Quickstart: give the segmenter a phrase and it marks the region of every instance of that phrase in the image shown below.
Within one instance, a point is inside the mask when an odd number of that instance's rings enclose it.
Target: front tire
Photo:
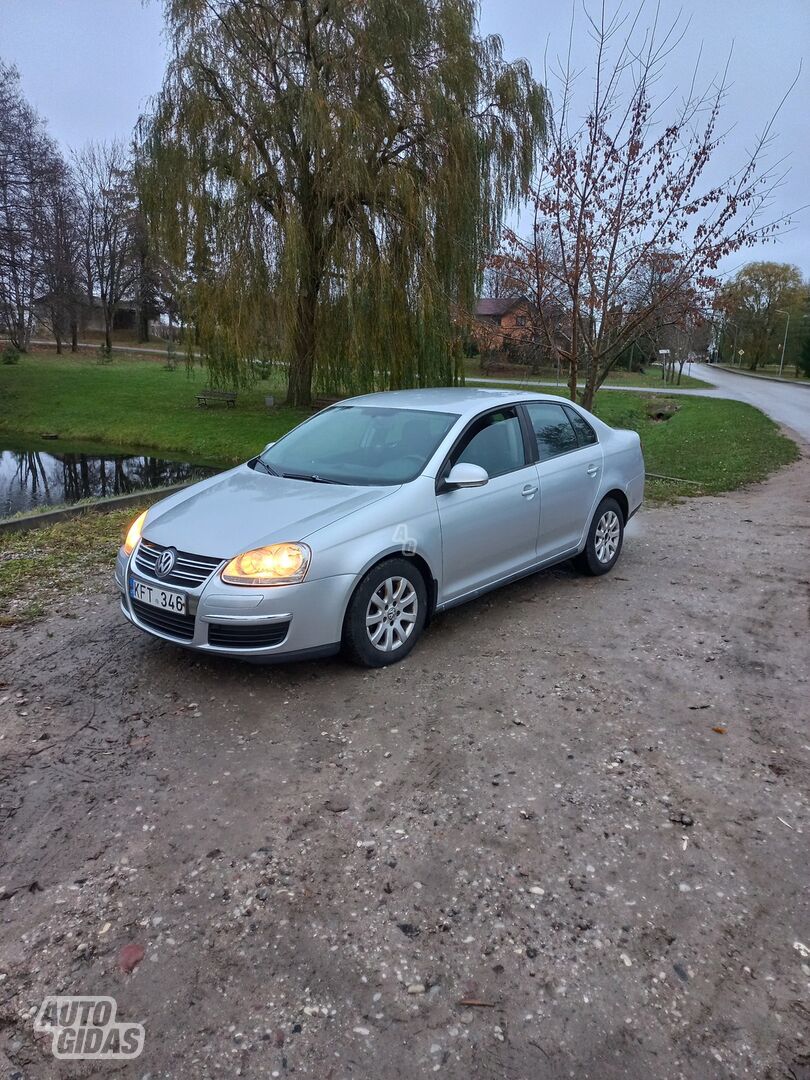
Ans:
[[[621,508],[614,498],[607,497],[599,504],[591,522],[585,547],[581,554],[577,556],[575,562],[579,569],[592,576],[598,576],[608,573],[618,560],[622,548],[624,531],[624,517]]]
[[[411,652],[425,625],[428,600],[427,588],[421,572],[412,561],[402,558],[385,559],[367,572],[355,590],[349,604],[344,622],[343,647],[347,658],[359,665],[376,668],[399,662]]]

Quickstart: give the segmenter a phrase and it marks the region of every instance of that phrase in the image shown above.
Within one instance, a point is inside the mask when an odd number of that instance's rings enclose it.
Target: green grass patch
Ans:
[[[5,436],[9,446],[23,435],[37,438],[44,433],[58,434],[60,440],[70,443],[101,444],[105,447],[158,449],[202,462],[230,464],[248,458],[309,414],[281,405],[267,409],[265,395],[275,394],[277,401],[281,391],[278,382],[260,381],[248,390],[240,390],[235,408],[220,405],[198,408],[195,394],[207,384],[207,374],[198,367],[189,372],[182,364],[171,372],[158,360],[131,359],[131,355],[115,353],[113,363],[101,365],[86,356],[57,357],[52,353],[33,353],[13,366],[0,366],[0,437]],[[59,442],[42,443],[40,448],[58,452]]]
[[[631,372],[624,369],[613,369],[605,381],[609,385],[622,385],[666,389],[667,385],[662,380],[660,368],[651,367],[642,372]],[[554,382],[557,374],[553,368],[546,371],[523,377],[519,374],[504,374],[502,379],[513,381],[525,381],[527,387],[538,382]],[[470,359],[465,364],[466,377],[468,381],[475,381],[489,376],[483,372],[477,359]],[[678,388],[703,388],[711,385],[703,380],[687,375],[685,368],[680,383],[671,384]],[[560,386],[565,390],[565,380],[561,377]],[[500,375],[494,374],[491,378],[498,379]]]
[[[44,432],[57,432],[62,440],[100,446],[153,448],[194,461],[225,464],[244,460],[307,416],[307,411],[265,406],[265,394],[281,392],[278,382],[263,381],[240,393],[236,407],[197,408],[196,393],[207,381],[201,369],[167,371],[160,362],[123,358],[119,353],[112,364],[100,365],[93,360],[44,354],[23,357],[17,366],[0,366],[0,435],[10,447],[23,436],[28,446]],[[600,391],[595,412],[610,425],[633,428],[641,435],[648,470],[694,483],[650,483],[650,497],[722,492],[761,479],[798,456],[796,445],[780,433],[776,424],[750,405],[721,399],[638,394],[630,391]],[[649,414],[666,402],[672,402],[672,418],[657,423]],[[58,453],[59,441],[42,443],[40,447]]]
[[[97,592],[100,577],[106,585],[110,582],[115,556],[129,525],[143,507],[103,513],[90,512],[41,529],[0,534],[0,626],[20,625],[31,621],[46,613],[69,610],[64,603],[85,588]]]

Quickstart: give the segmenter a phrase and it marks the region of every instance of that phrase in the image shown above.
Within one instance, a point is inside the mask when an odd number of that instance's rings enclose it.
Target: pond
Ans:
[[[130,450],[68,445],[55,440],[47,442],[39,441],[11,448],[0,448],[0,518],[50,505],[71,504],[83,499],[120,495],[204,478],[218,472],[221,468],[208,464],[167,459],[143,450]]]

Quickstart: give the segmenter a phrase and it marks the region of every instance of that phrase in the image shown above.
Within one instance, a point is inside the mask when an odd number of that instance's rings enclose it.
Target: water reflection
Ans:
[[[41,506],[76,502],[84,498],[113,496],[203,478],[217,472],[215,468],[184,462],[171,461],[144,454],[108,454],[73,452],[52,453],[38,450],[2,450],[0,454],[0,518]]]

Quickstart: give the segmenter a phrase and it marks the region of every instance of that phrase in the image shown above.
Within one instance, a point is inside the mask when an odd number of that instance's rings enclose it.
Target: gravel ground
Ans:
[[[394,1080],[432,1075],[520,1079],[810,1078],[810,907],[807,836],[810,831],[809,632],[810,457],[750,491],[644,511],[631,526],[621,562],[607,579],[585,579],[566,566],[522,582],[437,619],[414,654],[402,665],[370,673],[332,662],[269,669],[204,660],[141,636],[122,620],[108,582],[24,631],[0,631],[2,858],[0,862],[0,1069],[19,1077],[307,1077]],[[146,1023],[145,1053],[134,1064],[58,1064],[33,1028],[32,1012],[48,993],[113,994],[123,1018]],[[121,948],[135,944],[145,952],[130,974],[122,971]]]

